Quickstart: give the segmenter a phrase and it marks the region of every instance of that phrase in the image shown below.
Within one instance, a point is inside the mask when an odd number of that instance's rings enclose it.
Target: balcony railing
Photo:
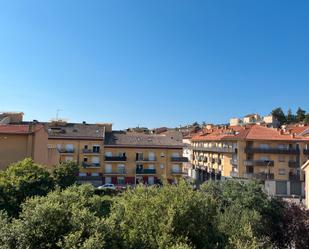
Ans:
[[[69,154],[74,153],[74,149],[59,149],[58,152],[60,153]]]
[[[100,167],[100,163],[92,163],[82,162],[82,166],[86,168],[87,167]]]
[[[100,150],[94,150],[88,149],[84,149],[82,150],[84,154],[99,154],[100,152]]]
[[[76,178],[80,181],[99,181],[101,180],[102,182],[102,176],[79,176]]]
[[[189,161],[187,157],[171,157],[171,161],[174,162],[188,162]]]
[[[274,161],[272,160],[244,160],[244,165],[247,166],[274,166]]]
[[[246,147],[245,150],[246,153],[261,153],[278,154],[299,154],[300,152],[300,150],[296,148],[262,148]]]
[[[171,174],[177,175],[181,175],[186,174],[188,173],[180,170],[171,170]]]
[[[126,174],[126,172],[124,168],[123,170],[111,171],[105,171],[104,174],[107,175],[122,175]]]
[[[156,170],[154,169],[136,169],[136,174],[156,174]]]
[[[209,152],[224,152],[231,153],[236,149],[234,149],[231,147],[203,147],[191,146],[191,149],[194,150]]]
[[[154,157],[152,158],[137,158],[136,161],[143,162],[151,162],[156,161],[156,158]]]
[[[309,155],[309,148],[303,150],[303,154],[308,155]]]
[[[273,180],[274,178],[274,174],[272,173],[254,173],[256,174],[252,173],[244,173],[244,178],[249,179],[267,180]]]
[[[288,162],[288,166],[291,168],[299,168],[300,166],[300,162],[296,161],[289,160],[291,161]]]
[[[126,156],[105,156],[105,161],[126,161],[127,160]]]
[[[230,162],[230,164],[235,165],[239,164],[238,163],[237,159],[231,159]]]

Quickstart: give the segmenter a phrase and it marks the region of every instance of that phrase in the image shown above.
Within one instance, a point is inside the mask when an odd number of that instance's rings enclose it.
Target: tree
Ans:
[[[305,124],[309,124],[309,114],[306,114],[305,117],[304,122]]]
[[[53,172],[53,175],[56,185],[60,187],[61,188],[65,188],[74,184],[77,182],[77,177],[79,170],[79,166],[74,162],[65,162],[63,163],[62,163],[55,168]]]
[[[301,122],[304,121],[306,112],[307,111],[303,110],[299,107],[296,112],[296,120],[297,122]]]
[[[62,248],[66,249],[73,248],[96,248],[98,249],[105,248],[105,239],[107,240],[109,234],[113,234],[109,231],[114,231],[104,218],[102,208],[104,202],[109,201],[108,197],[101,197],[94,194],[94,188],[89,185],[84,185],[80,186],[72,186],[62,191],[58,189],[50,193],[46,196],[37,196],[28,200],[23,204],[23,208],[19,218],[12,219],[11,226],[11,230],[5,241],[7,248],[25,248],[34,249],[38,248],[45,249],[49,248],[52,249]],[[0,234],[5,233],[5,230],[0,227]],[[4,223],[7,222],[3,217]]]
[[[3,209],[7,211],[9,215],[17,215],[20,210],[20,205],[26,198],[37,195],[42,196],[46,194],[53,189],[54,185],[53,179],[50,174],[46,169],[39,165],[34,163],[31,159],[27,158],[19,162],[11,164],[5,171],[0,172],[0,191],[1,195],[0,200],[0,209]]]
[[[113,205],[110,218],[116,226],[116,229],[120,235],[120,240],[122,243],[119,248],[170,248],[177,243],[180,248],[187,248],[189,244],[194,248],[217,248],[219,244],[222,245],[222,237],[217,229],[215,219],[216,213],[216,209],[211,200],[200,191],[195,191],[189,187],[183,182],[176,186],[166,185],[160,188],[153,187],[147,188],[140,186],[133,190],[128,191]]]
[[[286,123],[286,118],[284,113],[282,109],[283,108],[278,107],[280,108],[277,108],[273,109],[271,113],[273,117],[277,119],[279,123],[280,126]]]
[[[294,116],[291,110],[292,109],[289,109],[287,114],[286,119],[287,124],[294,123],[296,120],[295,114]]]

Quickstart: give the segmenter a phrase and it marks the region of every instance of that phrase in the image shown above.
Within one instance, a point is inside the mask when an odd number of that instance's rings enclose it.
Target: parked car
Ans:
[[[103,185],[98,187],[98,189],[111,189],[115,190],[116,188],[114,184],[105,184]]]

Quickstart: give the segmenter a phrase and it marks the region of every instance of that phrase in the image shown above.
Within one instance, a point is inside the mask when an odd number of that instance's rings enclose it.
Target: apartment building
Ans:
[[[105,144],[105,166],[103,174],[103,180],[105,183],[130,184],[140,183],[153,184],[161,182],[164,180],[171,182],[177,182],[184,174],[182,165],[187,159],[182,156],[183,145],[179,140],[167,135],[150,135],[132,132],[112,131],[114,132],[106,133]]]
[[[198,174],[198,179],[202,181],[209,179],[220,179],[221,176],[228,177],[237,177],[249,179],[259,179],[265,181],[265,186],[269,194],[274,195],[298,195],[303,194],[304,186],[304,175],[301,170],[301,166],[305,161],[309,159],[309,141],[308,137],[293,133],[292,130],[285,130],[270,128],[259,125],[251,125],[249,126],[235,126],[225,127],[207,131],[203,134],[192,138],[193,162],[194,167]]]
[[[44,150],[47,140],[47,136],[42,125],[35,122],[22,123],[23,113],[1,113],[0,116],[0,170],[4,169],[11,163],[19,161],[27,157],[33,158],[36,162],[44,164],[46,163],[46,155],[47,151]]]
[[[306,198],[305,200],[305,204],[308,210],[309,208],[309,160],[307,160],[306,163],[305,162],[302,166],[302,169],[305,173],[305,194]]]

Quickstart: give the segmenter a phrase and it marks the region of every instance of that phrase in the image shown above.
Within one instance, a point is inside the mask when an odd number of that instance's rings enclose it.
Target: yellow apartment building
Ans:
[[[46,164],[46,158],[47,152],[46,148],[47,136],[42,125],[35,122],[22,123],[23,113],[0,113],[0,170],[4,169],[11,163],[16,162],[22,160],[27,157],[31,158],[35,161],[42,164]]]
[[[176,182],[184,175],[182,164],[189,160],[182,156],[183,148],[182,142],[166,135],[151,135],[139,133],[115,131],[116,132],[107,133],[105,140],[105,166],[103,174],[105,183],[126,184],[145,183],[150,185],[161,182],[164,180],[171,182]]]
[[[266,189],[270,195],[304,195],[304,174],[301,170],[301,166],[305,161],[309,159],[309,138],[293,132],[295,130],[283,130],[265,127],[258,125],[239,127],[238,126],[221,128],[209,131],[192,139],[193,160],[193,164],[196,169],[199,180],[203,181],[209,179],[217,179],[221,176],[228,177],[237,177],[249,179],[259,179],[265,181],[265,185]]]
[[[112,124],[90,124],[84,123],[80,124],[57,121],[58,122],[45,123],[45,129],[48,134],[48,165],[56,165],[60,162],[69,161],[74,161],[80,165],[79,182],[90,182],[95,185],[101,185],[105,183],[112,183],[120,185],[137,183],[154,184],[159,182],[165,179],[171,182],[175,182],[183,175],[182,166],[182,162],[187,159],[182,157],[182,143],[172,137],[164,135],[152,135],[141,133],[116,131],[112,131]]]

